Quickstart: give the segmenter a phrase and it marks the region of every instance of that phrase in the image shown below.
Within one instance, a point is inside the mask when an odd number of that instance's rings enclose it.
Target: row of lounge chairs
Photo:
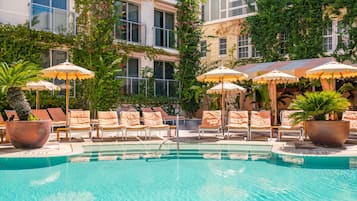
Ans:
[[[217,133],[223,133],[222,129],[226,130],[227,139],[234,134],[239,134],[245,136],[249,140],[253,139],[251,134],[261,132],[268,133],[270,138],[273,138],[273,129],[277,129],[277,135],[279,142],[283,135],[287,133],[294,133],[298,134],[298,139],[302,140],[304,135],[304,127],[303,123],[301,123],[294,125],[292,120],[289,116],[297,110],[285,110],[281,111],[280,115],[281,125],[272,126],[271,121],[271,111],[251,111],[249,116],[249,111],[229,111],[228,116],[228,120],[226,125],[222,126],[221,121],[221,113],[220,109],[215,111],[203,111],[202,123],[199,128],[199,134],[198,139],[201,135],[206,134],[206,131],[214,131],[213,135],[217,135]],[[342,116],[342,120],[350,121],[350,134],[357,134],[357,111],[345,111]]]

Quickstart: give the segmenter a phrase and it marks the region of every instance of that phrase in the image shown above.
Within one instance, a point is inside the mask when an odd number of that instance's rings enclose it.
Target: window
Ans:
[[[288,53],[287,50],[287,38],[285,33],[281,33],[283,34],[279,34],[278,39],[279,39],[280,51],[281,54],[284,55]]]
[[[176,96],[176,92],[178,87],[176,82],[178,81],[174,80],[174,67],[172,63],[159,61],[154,61],[154,68],[155,88],[155,96],[168,96],[172,97]]]
[[[342,48],[343,46],[347,47],[349,45],[350,41],[348,31],[348,26],[346,26],[346,25],[343,21],[339,21],[337,24],[337,30],[338,44],[337,44],[339,48]]]
[[[170,48],[174,48],[175,46],[174,24],[174,14],[156,10],[154,12],[154,19],[155,39],[155,45],[157,46]]]
[[[220,38],[219,41],[219,55],[226,55],[227,53],[227,42],[226,38]]]
[[[248,51],[249,53],[249,45],[248,36],[246,35],[240,35],[238,39],[238,58],[248,58],[249,56]]]
[[[200,47],[201,51],[200,51],[201,53],[201,57],[205,57],[206,56],[207,48],[207,42],[206,41],[202,41],[200,43]]]
[[[137,94],[140,92],[139,89],[139,60],[135,58],[129,58],[129,59],[126,65],[123,66],[122,75],[125,80],[123,88],[125,94]]]
[[[34,29],[41,30],[50,31],[56,33],[68,33],[75,34],[75,15],[73,12],[69,12],[68,9],[67,0],[31,0],[31,13],[30,27]]]
[[[203,18],[205,22],[212,21],[229,17],[233,17],[247,14],[255,12],[256,8],[256,5],[255,0],[248,0],[250,1],[244,0],[207,0],[205,4],[203,4],[204,8],[203,10],[204,14]]]
[[[139,22],[139,7],[136,5],[130,3],[124,2],[117,2],[121,11],[120,21],[116,27],[115,34],[116,38],[119,39],[131,42],[136,42],[136,43],[140,42],[141,26]]]
[[[252,56],[253,58],[257,58],[261,57],[260,51],[257,50],[253,44],[252,46]]]
[[[328,24],[330,25],[324,29],[323,34],[323,48],[325,52],[329,52],[333,51],[332,42],[333,39],[332,32],[333,34],[332,29],[332,24]]]

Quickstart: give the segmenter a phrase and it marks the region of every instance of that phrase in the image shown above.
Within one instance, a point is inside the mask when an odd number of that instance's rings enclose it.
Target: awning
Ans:
[[[262,74],[267,73],[275,69],[298,77],[302,77],[305,75],[305,71],[306,71],[312,68],[322,65],[331,61],[335,61],[335,58],[331,57],[322,57],[324,58],[305,59],[299,60],[285,61],[269,62],[263,63],[249,64],[235,68],[235,70],[248,74],[249,78],[250,79],[251,79]],[[357,66],[357,64],[352,64],[353,66]]]

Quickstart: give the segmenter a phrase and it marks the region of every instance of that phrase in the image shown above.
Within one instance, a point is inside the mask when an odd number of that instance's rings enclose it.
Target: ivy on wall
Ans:
[[[200,52],[198,46],[201,36],[201,29],[200,25],[201,23],[199,18],[200,10],[200,0],[179,0],[177,4],[177,23],[176,28],[178,40],[178,48],[179,52],[180,62],[177,69],[176,77],[181,83],[181,107],[191,116],[198,109],[199,105],[195,100],[195,93],[191,86],[197,85],[196,77],[200,70]]]
[[[290,60],[310,58],[314,58],[324,56],[323,41],[323,32],[326,27],[331,26],[331,19],[332,15],[342,16],[343,27],[338,28],[344,28],[344,33],[341,33],[339,41],[343,35],[349,35],[348,43],[340,43],[333,56],[337,58],[337,60],[342,61],[349,60],[353,62],[357,61],[356,51],[357,39],[357,27],[355,23],[357,15],[357,2],[353,0],[292,0],[282,0],[278,1],[264,0],[257,0],[258,13],[254,16],[248,17],[246,22],[245,31],[251,35],[252,41],[256,48],[260,51],[264,61],[273,61],[290,59]]]
[[[323,54],[323,45],[322,47],[323,38],[322,34],[327,21],[323,16],[322,9],[324,5],[324,2],[319,0],[298,0],[282,0],[278,1],[264,0],[257,0],[258,14],[247,18],[246,26],[246,30],[250,35],[252,39],[252,42],[259,51],[265,61],[270,61],[285,60],[287,55],[290,60],[318,57]]]

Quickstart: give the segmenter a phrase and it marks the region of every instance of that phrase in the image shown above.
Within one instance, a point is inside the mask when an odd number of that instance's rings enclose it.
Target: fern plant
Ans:
[[[289,109],[302,110],[294,113],[290,116],[296,124],[303,121],[310,120],[325,120],[326,115],[344,111],[351,105],[347,98],[343,97],[340,93],[333,91],[323,91],[321,92],[308,92],[303,95],[298,95],[296,99],[290,104]]]

